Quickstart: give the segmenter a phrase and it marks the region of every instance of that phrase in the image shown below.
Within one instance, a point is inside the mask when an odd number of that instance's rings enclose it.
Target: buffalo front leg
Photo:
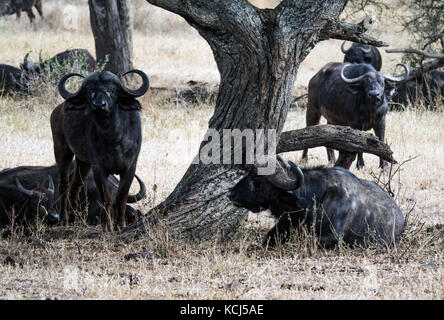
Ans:
[[[28,16],[31,24],[32,23],[33,23],[34,18],[35,20],[35,15],[33,14],[32,9],[28,9],[30,10],[26,10]]]
[[[299,227],[300,222],[300,218],[298,215],[300,212],[296,213],[288,213],[281,216],[276,224],[267,234],[263,242],[263,246],[268,246],[273,247],[280,243],[284,243],[290,239],[291,235],[291,230]]]
[[[385,117],[381,119],[377,126],[375,126],[374,130],[375,134],[379,139],[382,142],[384,142],[385,136]],[[385,168],[388,164],[386,161],[381,158],[380,157],[380,161],[379,168]]]
[[[72,180],[70,184],[68,201],[70,209],[72,210],[75,208],[79,211],[85,208],[80,204],[79,193],[80,188],[84,185],[86,177],[90,169],[90,163],[83,162],[76,158],[75,166]]]
[[[120,228],[124,228],[126,225],[125,215],[128,196],[129,191],[135,174],[135,169],[131,169],[126,172],[120,175],[120,180],[119,187],[117,193],[115,203],[116,201],[117,217],[117,223]]]
[[[316,125],[318,125],[320,121],[321,115],[321,113],[318,107],[312,102],[312,99],[309,95],[309,100],[307,104],[306,119],[306,127]],[[308,149],[304,149],[303,152],[302,156],[302,160],[303,162],[307,162],[308,158]],[[330,156],[329,159],[330,161]]]
[[[334,149],[326,147],[328,148],[326,148],[327,150],[327,155],[329,163],[333,164],[337,161],[336,160]],[[327,124],[331,124],[333,123],[327,122]]]
[[[358,159],[357,157],[356,167],[358,170],[364,167],[365,165],[363,157],[363,153],[362,152],[358,152]],[[362,125],[358,124],[359,125],[352,125],[351,128],[362,131]],[[350,159],[351,156],[350,155],[346,155],[344,156],[348,159]],[[346,159],[344,158],[342,161],[343,161]],[[349,168],[351,166],[351,162],[350,164]],[[338,161],[339,163],[339,158]]]
[[[61,214],[62,218],[62,225],[68,225],[69,221],[68,195],[69,175],[69,170],[70,166],[73,156],[73,154],[66,145],[60,144],[55,146],[54,150],[58,173],[58,184],[59,204],[58,209]]]
[[[95,182],[99,193],[100,203],[101,208],[100,209],[100,218],[103,230],[104,231],[113,231],[112,216],[111,218],[112,212],[112,200],[107,188],[106,184],[107,176],[103,171],[103,170],[97,167],[93,167],[93,173]]]
[[[341,151],[340,150],[338,160],[336,161],[335,166],[340,167],[342,167],[346,169],[349,169],[356,157],[356,153],[353,153]]]

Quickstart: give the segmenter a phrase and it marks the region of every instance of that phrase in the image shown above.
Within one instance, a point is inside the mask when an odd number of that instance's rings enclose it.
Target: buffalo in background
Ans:
[[[54,164],[53,166],[22,166],[14,168],[10,168],[0,171],[0,224],[4,226],[10,223],[10,214],[13,207],[21,209],[20,213],[17,218],[15,223],[20,223],[24,221],[31,221],[37,216],[45,220],[50,224],[56,224],[59,220],[59,215],[55,207],[56,202],[59,198],[57,174],[57,168]],[[84,185],[81,189],[77,200],[79,212],[87,212],[86,222],[90,224],[97,224],[99,221],[101,206],[99,199],[99,193],[95,184],[92,174],[89,174]],[[129,195],[127,203],[134,203],[142,199],[146,193],[146,187],[142,180],[136,175],[140,189],[138,193],[134,195]],[[119,182],[117,178],[113,176],[109,176],[107,180],[107,186],[113,200],[117,193]],[[125,212],[125,216],[128,223],[134,222],[141,213],[127,204]],[[70,167],[70,176],[72,176],[75,164],[73,161]],[[39,210],[37,215],[36,207]],[[71,220],[73,223],[74,215]]]
[[[0,3],[0,16],[16,14],[18,20],[21,16],[22,11],[26,12],[29,17],[31,24],[35,18],[35,16],[32,10],[34,6],[37,10],[41,18],[43,18],[43,12],[42,8],[43,4],[43,0],[2,0]]]
[[[40,74],[46,70],[52,72],[56,69],[62,67],[72,69],[74,69],[88,73],[94,72],[97,66],[95,58],[91,55],[89,51],[85,49],[71,49],[60,53],[46,60],[42,59],[41,54],[39,57],[39,63],[34,62],[28,60],[29,53],[25,55],[24,60],[20,67],[25,73],[29,75],[36,74]]]
[[[390,106],[392,110],[401,110],[410,103],[415,104],[422,100],[423,100],[426,107],[433,109],[433,105],[437,98],[441,97],[444,104],[444,71],[436,70],[432,70],[417,78],[411,79],[400,83],[396,86],[396,90],[391,98]]]
[[[376,71],[380,71],[382,66],[382,58],[380,53],[378,49],[374,46],[357,43],[353,43],[351,47],[347,51],[345,48],[345,40],[341,46],[341,51],[345,54],[344,59],[344,63],[364,63],[372,65],[376,70]]]
[[[87,49],[72,49],[60,53],[46,60],[40,58],[38,63],[28,60],[29,52],[25,55],[23,63],[20,64],[20,69],[6,64],[0,64],[0,95],[7,94],[13,94],[28,95],[34,86],[42,82],[47,82],[50,77],[59,79],[61,71],[64,74],[73,70],[83,73],[89,73],[94,71],[97,67],[96,61]]]
[[[23,94],[27,93],[26,84],[25,86],[26,81],[23,81],[22,75],[22,71],[15,67],[8,65],[4,64],[0,64],[0,95],[19,93],[23,93]]]
[[[234,205],[245,208],[255,213],[268,209],[279,222],[268,232],[263,245],[274,245],[280,241],[285,242],[290,238],[291,230],[305,224],[310,231],[313,226],[320,245],[328,248],[335,247],[341,242],[350,245],[360,245],[377,244],[388,245],[396,241],[404,229],[405,220],[401,210],[392,198],[381,188],[373,182],[358,178],[347,170],[339,167],[328,168],[320,167],[301,169],[290,161],[287,166],[279,156],[275,173],[270,175],[258,175],[257,169],[261,164],[254,166],[234,187],[229,190],[228,197]]]
[[[49,174],[42,178],[42,183],[34,187],[24,187],[18,176],[14,176],[14,181],[6,181],[0,180],[0,228],[13,223],[19,225],[26,223],[30,224],[34,223],[36,219],[40,219],[50,224],[56,224],[59,220],[59,215],[54,207],[55,199],[54,195],[55,189],[53,179]],[[1,171],[0,176],[4,175],[5,171]],[[46,181],[47,186],[43,186],[43,181]]]
[[[387,89],[386,82],[397,83],[406,79],[409,73],[408,66],[400,64],[405,70],[405,75],[397,77],[380,73],[371,64],[328,63],[310,80],[308,88],[308,99],[306,115],[306,125],[310,126],[319,124],[321,116],[325,117],[328,124],[348,126],[354,129],[366,131],[372,129],[380,140],[384,142],[385,132],[385,119],[388,108],[387,97]],[[342,166],[348,169],[356,156],[340,151],[338,161],[335,165]],[[335,163],[335,157],[333,149],[327,148],[328,161]],[[357,169],[364,166],[363,154],[358,153]],[[305,162],[308,158],[308,149],[304,149],[302,158]],[[385,167],[385,161],[380,157],[380,167]]]

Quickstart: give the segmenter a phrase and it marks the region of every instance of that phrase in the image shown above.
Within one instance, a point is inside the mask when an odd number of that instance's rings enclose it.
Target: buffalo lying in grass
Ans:
[[[276,170],[274,174],[268,175],[258,175],[258,165],[252,168],[248,174],[229,190],[228,197],[236,206],[243,207],[253,212],[258,212],[269,209],[278,222],[268,233],[264,243],[273,246],[279,241],[288,241],[292,229],[304,225],[310,228],[314,226],[320,245],[327,247],[335,247],[341,242],[350,245],[365,245],[373,243],[387,245],[394,243],[403,231],[405,222],[404,217],[399,207],[389,195],[375,183],[358,178],[347,170],[339,167],[328,168],[318,167],[302,170],[291,161],[287,166],[280,157],[276,163]]]

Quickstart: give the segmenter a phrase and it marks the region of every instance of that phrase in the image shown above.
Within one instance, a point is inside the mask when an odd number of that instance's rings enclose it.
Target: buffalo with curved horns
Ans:
[[[55,108],[51,115],[51,124],[54,146],[54,152],[58,170],[59,192],[61,199],[61,208],[62,220],[66,225],[69,220],[69,212],[88,173],[92,167],[95,182],[98,189],[102,206],[101,215],[101,221],[104,229],[113,230],[113,219],[121,228],[125,227],[125,210],[130,186],[134,177],[142,140],[141,127],[141,121],[139,113],[142,105],[135,99],[145,94],[149,87],[149,80],[147,75],[138,69],[126,72],[123,76],[130,74],[138,74],[143,80],[142,86],[135,90],[131,90],[123,85],[120,78],[109,71],[95,72],[85,77],[79,74],[71,73],[64,76],[59,82],[58,89],[65,102]],[[117,174],[121,177],[114,205],[106,185],[106,178],[112,174]],[[84,78],[80,88],[77,92],[73,93],[67,90],[65,86],[66,81],[75,76]],[[72,180],[68,181],[68,169],[74,155],[76,166]]]
[[[22,78],[22,71],[19,69],[9,65],[4,64],[0,64],[0,95],[18,93],[27,93],[27,88]]]
[[[350,245],[360,245],[377,244],[388,245],[396,241],[404,229],[405,219],[399,207],[392,198],[386,192],[373,182],[358,178],[347,170],[339,167],[328,168],[320,167],[301,169],[289,160],[289,166],[278,156],[275,173],[270,175],[258,175],[258,169],[262,164],[256,164],[228,193],[228,197],[234,205],[245,208],[255,213],[268,209],[278,222],[268,233],[263,244],[273,246],[279,241],[285,242],[290,238],[292,228],[297,228],[302,225],[312,228],[313,226],[320,245],[329,248],[337,246],[341,241]]]
[[[444,71],[438,70],[432,70],[424,74],[423,74],[416,78],[405,81],[396,86],[395,94],[391,98],[391,110],[402,110],[400,104],[407,106],[409,102],[415,105],[419,100],[423,100],[426,107],[431,109],[435,108],[434,104],[439,97],[444,104]]]
[[[16,176],[13,182],[0,180],[0,226],[2,227],[10,224],[14,221],[14,224],[32,223],[35,219],[39,218],[45,221],[49,224],[56,224],[59,220],[59,215],[54,206],[54,195],[55,189],[53,180],[50,175],[46,175],[47,186],[40,185],[33,188],[24,187],[20,179]],[[0,175],[4,172],[1,170]]]
[[[8,168],[0,171],[0,183],[5,189],[0,188],[0,198],[5,197],[9,198],[8,212],[13,206],[27,209],[28,216],[26,220],[29,221],[35,214],[35,207],[33,204],[39,202],[39,196],[47,190],[51,192],[52,196],[47,198],[47,202],[41,202],[41,206],[45,208],[47,213],[46,217],[49,224],[58,223],[59,217],[55,210],[54,201],[57,203],[58,195],[58,176],[56,164],[51,166],[21,166],[13,168]],[[79,201],[78,206],[81,212],[87,212],[86,222],[90,224],[95,224],[99,222],[100,210],[99,194],[92,175],[90,172],[87,176],[84,186],[79,193]],[[146,186],[136,174],[135,177],[139,183],[140,189],[138,193],[134,195],[129,195],[127,203],[134,203],[142,199],[146,193]],[[107,186],[113,199],[115,198],[118,189],[119,183],[117,178],[112,175],[107,178]],[[127,204],[125,214],[127,222],[131,223],[139,216],[139,212]],[[16,200],[12,201],[11,199],[19,199],[21,193],[29,197],[30,201],[25,207],[22,202]],[[69,171],[69,175],[71,178],[76,163],[72,161]],[[52,186],[47,189],[46,185],[49,178]],[[3,219],[5,225],[8,219]],[[8,193],[1,192],[8,189]],[[32,190],[40,190],[39,193]],[[6,217],[3,211],[2,216]]]
[[[29,52],[25,55],[23,63],[20,64],[20,68],[27,74],[31,74],[33,73],[40,74],[43,70],[48,69],[51,73],[55,67],[62,66],[68,66],[72,67],[77,63],[81,63],[80,69],[85,70],[89,72],[93,72],[96,68],[96,61],[89,51],[85,49],[70,49],[57,54],[54,56],[44,61],[40,53],[39,56],[39,63],[34,62],[29,60]]]
[[[377,70],[375,71],[380,71],[382,66],[382,58],[380,53],[378,49],[372,45],[368,45],[357,43],[353,43],[349,49],[345,49],[345,45],[346,41],[344,41],[341,46],[341,50],[344,54],[344,63],[365,63],[370,64]]]
[[[35,16],[32,10],[34,6],[37,10],[41,18],[43,19],[43,9],[42,11],[43,4],[43,0],[2,0],[0,4],[0,16],[5,15],[9,15],[16,14],[18,20],[21,16],[22,11],[26,12],[32,24]]]
[[[387,86],[386,82],[397,83],[406,79],[409,74],[409,68],[403,64],[397,64],[405,69],[405,73],[401,76],[393,76],[380,73],[370,64],[328,63],[310,80],[308,88],[308,99],[306,115],[306,125],[310,126],[319,124],[321,116],[325,117],[328,124],[347,126],[356,129],[366,131],[372,129],[380,140],[384,142],[385,132],[385,119],[388,108],[387,96],[392,94],[387,91],[390,87],[393,91],[393,86]],[[336,165],[342,166],[348,169],[356,156],[341,151]],[[335,157],[333,149],[327,148],[328,161],[335,163]],[[358,154],[357,168],[364,167],[364,162],[362,153]],[[303,151],[302,159],[306,161],[308,156],[308,148]],[[387,163],[380,157],[380,167],[384,167]]]

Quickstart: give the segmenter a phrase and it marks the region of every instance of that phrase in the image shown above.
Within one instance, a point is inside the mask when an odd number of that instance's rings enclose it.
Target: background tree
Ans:
[[[411,43],[411,47],[417,49],[431,53],[444,53],[444,2],[441,0],[410,0],[401,2],[410,8],[407,12],[412,12],[408,15],[402,15],[399,18],[405,30],[409,32],[412,36]],[[404,56],[404,60],[414,67],[419,67],[427,56],[412,53],[408,53]]]
[[[88,0],[90,13],[91,26],[95,41],[96,55],[99,65],[105,64],[105,69],[116,74],[120,74],[133,69],[132,48],[132,30],[129,5],[127,0]]]
[[[365,35],[366,27],[364,22],[357,24],[345,23],[338,18],[348,1],[344,0],[310,0],[306,1],[284,0],[274,9],[258,9],[246,0],[146,0],[152,4],[158,6],[182,16],[210,44],[221,78],[214,114],[209,121],[209,128],[217,130],[221,137],[224,129],[275,129],[279,140],[289,107],[291,93],[296,77],[299,65],[318,42],[331,38],[346,40],[381,46],[383,43]],[[165,201],[149,213],[147,219],[143,219],[125,231],[123,235],[129,237],[150,229],[150,217],[157,215],[168,218],[167,222],[172,230],[185,236],[201,239],[222,238],[232,235],[247,219],[247,210],[237,208],[230,203],[226,196],[229,187],[233,186],[244,173],[243,166],[223,165],[204,165],[200,163],[191,165],[177,186]],[[200,148],[204,147],[207,141],[202,141]],[[303,138],[304,135],[292,138]]]

